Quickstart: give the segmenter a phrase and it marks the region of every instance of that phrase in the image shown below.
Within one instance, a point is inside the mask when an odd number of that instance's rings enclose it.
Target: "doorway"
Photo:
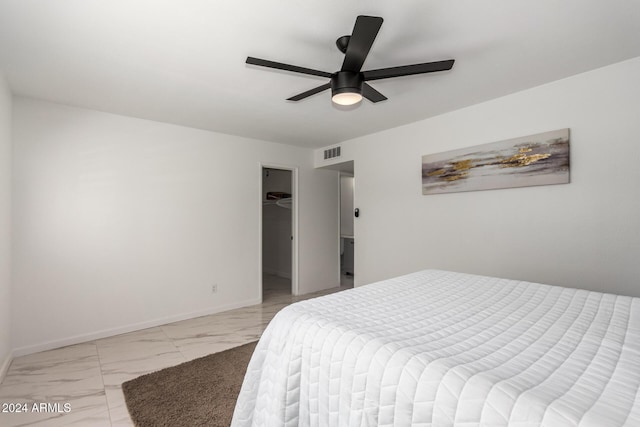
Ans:
[[[340,274],[340,287],[353,287],[355,274],[354,267],[355,248],[354,229],[354,179],[353,175],[345,172],[341,172],[340,179]]]
[[[270,300],[297,295],[297,205],[296,200],[297,178],[297,169],[281,166],[261,164],[260,199],[260,238],[261,242],[260,265],[260,291],[263,301]]]
[[[340,286],[344,288],[355,287],[355,250],[356,246],[355,235],[356,235],[354,218],[355,208],[355,164],[353,160],[343,162],[321,167],[322,169],[339,170],[339,185],[338,189],[339,205],[339,229],[337,230],[340,242],[338,250],[340,273]]]

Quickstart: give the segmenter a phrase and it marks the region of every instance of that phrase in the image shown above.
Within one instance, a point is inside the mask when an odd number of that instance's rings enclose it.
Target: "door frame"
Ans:
[[[354,208],[357,206],[356,201],[356,185],[355,160],[344,160],[328,165],[315,167],[318,169],[334,170],[339,172],[339,178],[337,184],[338,208],[337,214],[338,216],[338,226],[336,231],[338,239],[338,244],[336,248],[337,254],[337,261],[338,275],[340,279],[340,283],[342,283],[342,277],[340,253],[340,242],[342,237],[341,228],[341,212],[342,208],[341,193],[341,176],[349,176],[354,178],[353,200]],[[355,274],[356,268],[356,261],[357,251],[354,250],[354,279],[353,283],[354,287],[357,287]],[[355,242],[356,238],[357,221],[354,220],[353,235]]]
[[[258,237],[259,242],[258,249],[258,292],[260,301],[263,302],[263,249],[263,171],[265,168],[291,171],[292,189],[292,214],[291,212],[292,225],[291,235],[293,237],[291,242],[292,246],[291,275],[291,292],[293,296],[299,295],[299,286],[298,282],[299,276],[299,241],[298,237],[299,233],[298,202],[298,191],[299,187],[298,182],[298,166],[286,165],[268,162],[258,162],[258,169]]]
[[[339,207],[338,211],[339,221],[338,231],[339,237],[339,241],[341,242],[343,237],[342,230],[342,177],[348,177],[354,179],[354,184],[352,193],[351,197],[352,201],[352,206],[351,215],[354,216],[355,202],[355,173],[350,171],[346,171],[340,170],[338,184],[339,188],[338,192],[339,196]],[[341,283],[342,285],[342,260],[340,259],[338,265],[339,263],[339,270]],[[354,218],[352,234],[351,238],[355,241],[355,228],[356,222]],[[354,288],[355,286],[355,247],[354,249],[354,261],[353,270]],[[340,248],[338,252],[340,258]]]

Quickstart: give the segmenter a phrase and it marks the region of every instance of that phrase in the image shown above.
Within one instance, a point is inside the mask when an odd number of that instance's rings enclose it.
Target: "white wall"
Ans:
[[[18,354],[259,302],[258,278],[260,182],[259,161],[299,167],[300,212],[299,289],[303,293],[339,285],[337,260],[331,250],[338,245],[337,235],[329,239],[325,230],[338,228],[337,203],[338,172],[313,169],[310,150],[15,97],[14,102],[14,315],[12,320],[14,343]],[[211,284],[218,284],[218,293],[211,294]]]
[[[10,363],[12,349],[10,328],[11,306],[11,125],[12,103],[11,93],[2,73],[0,71],[0,383]]]
[[[340,161],[354,160],[356,173],[355,204],[362,216],[355,220],[357,285],[427,268],[436,268],[542,282],[640,296],[640,58],[631,60],[412,124],[345,142]],[[571,129],[571,184],[425,196],[421,195],[421,156],[496,141],[567,127]],[[319,149],[315,154],[316,166],[324,165]]]

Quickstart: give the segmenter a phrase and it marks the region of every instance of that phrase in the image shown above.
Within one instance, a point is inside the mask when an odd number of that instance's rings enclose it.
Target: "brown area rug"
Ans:
[[[173,427],[186,426],[230,426],[235,405],[249,361],[257,342],[253,342],[248,344],[210,355],[139,377],[123,383],[122,387],[128,410],[135,425],[139,427],[158,426],[169,426]]]

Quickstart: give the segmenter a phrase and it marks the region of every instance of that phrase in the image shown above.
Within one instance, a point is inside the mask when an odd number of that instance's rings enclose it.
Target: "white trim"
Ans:
[[[57,340],[54,340],[39,344],[26,346],[18,348],[13,351],[13,357],[21,356],[71,345],[88,342],[99,339],[136,331],[180,321],[213,314],[248,306],[260,304],[262,302],[257,299],[252,299],[243,301],[178,315],[169,316],[148,321],[120,327],[107,329],[91,333],[83,334]]]
[[[259,190],[258,195],[258,236],[259,240],[258,251],[258,293],[261,302],[263,299],[262,291],[263,283],[262,243],[263,239],[262,226],[263,213],[262,215],[263,202],[262,198],[263,188],[262,182],[263,178],[263,169],[267,168],[285,170],[291,171],[292,187],[292,234],[293,238],[292,243],[291,290],[293,296],[299,295],[299,220],[298,222],[299,214],[299,171],[298,167],[294,166],[271,163],[258,162],[258,186]],[[277,274],[285,277],[282,274]]]
[[[3,381],[6,376],[14,356],[12,352],[9,352],[9,353],[0,367],[0,383],[1,385]]]
[[[299,261],[299,254],[298,250],[299,246],[299,242],[298,238],[299,234],[298,218],[299,206],[299,194],[298,167],[292,169],[292,191],[293,195],[292,216],[292,236],[294,236],[292,243],[292,295],[297,296],[300,294],[299,289],[299,277],[298,273]]]
[[[342,230],[342,181],[341,179],[343,172],[340,170],[338,180],[338,213],[337,211],[338,219],[338,227],[337,231],[338,235],[337,256],[337,263],[339,282],[338,286],[342,286],[342,252],[341,254],[342,236],[341,232]]]
[[[258,267],[257,271],[258,275],[257,281],[258,285],[258,296],[261,303],[263,300],[263,261],[262,263],[263,252],[262,248],[263,242],[263,201],[262,197],[263,189],[263,164],[258,161],[258,199],[257,197],[258,205],[258,260]]]
[[[342,181],[343,180],[339,179],[339,192],[338,190],[339,198],[339,209],[338,213],[339,217],[338,230],[339,237],[338,252],[338,259],[339,257],[338,265],[340,281],[340,286],[342,283],[342,267],[340,249],[340,243],[343,237],[348,237],[342,235],[341,231],[342,189]],[[354,179],[354,183],[352,195],[353,203],[354,210],[356,206],[355,195],[355,165],[354,163],[353,172],[348,172],[340,170],[339,174],[340,178],[343,176],[350,177]],[[353,272],[353,281],[354,289],[356,286],[356,278],[355,274],[356,270],[355,265],[356,265],[355,260],[356,252],[354,249]],[[348,236],[355,241],[356,230],[356,226],[357,222],[354,217],[353,232],[353,236]],[[350,215],[354,215],[353,210]]]

